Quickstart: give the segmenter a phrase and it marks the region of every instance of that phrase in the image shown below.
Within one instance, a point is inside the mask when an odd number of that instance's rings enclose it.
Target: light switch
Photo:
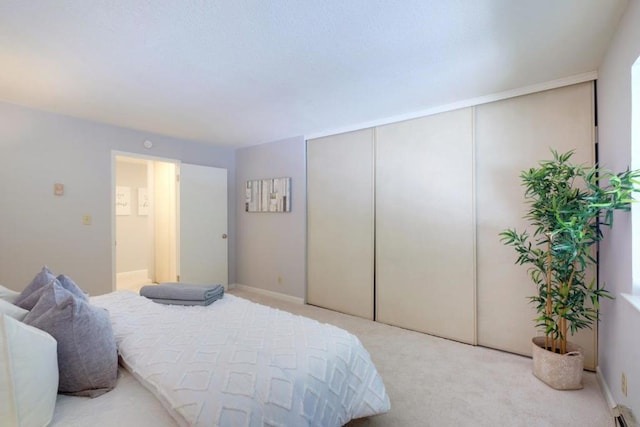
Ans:
[[[58,196],[62,196],[64,193],[64,185],[60,183],[55,183],[54,186],[54,195]]]
[[[87,214],[83,214],[85,215],[82,215],[82,221],[83,225],[91,225],[92,221],[92,219],[91,215]]]

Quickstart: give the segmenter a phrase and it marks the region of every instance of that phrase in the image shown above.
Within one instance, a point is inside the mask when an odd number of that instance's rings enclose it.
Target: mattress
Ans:
[[[145,387],[153,393],[180,426],[341,426],[354,419],[386,412],[390,406],[383,382],[364,347],[355,336],[339,328],[229,295],[207,307],[168,306],[155,303],[134,293],[121,291],[93,298],[91,303],[109,310],[122,363]]]
[[[164,408],[158,399],[129,373],[124,368],[119,367],[117,385],[112,391],[95,398],[58,395],[53,419],[49,427],[85,427],[89,426],[104,427],[146,426],[163,427],[176,427],[177,423]]]

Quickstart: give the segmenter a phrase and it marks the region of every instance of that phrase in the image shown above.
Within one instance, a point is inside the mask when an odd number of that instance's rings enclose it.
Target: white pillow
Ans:
[[[20,292],[17,292],[0,285],[0,299],[1,299],[13,304],[16,300],[20,294]]]
[[[0,314],[5,314],[14,318],[20,321],[22,321],[29,311],[8,302],[0,298]]]
[[[18,321],[7,315],[0,315],[0,385],[0,419],[3,425],[22,427],[45,427],[51,422],[54,412],[57,395],[58,383],[57,344],[54,338],[47,333]]]

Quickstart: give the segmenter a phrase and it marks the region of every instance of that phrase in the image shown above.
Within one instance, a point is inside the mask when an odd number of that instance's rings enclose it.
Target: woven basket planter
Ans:
[[[583,350],[580,346],[567,342],[567,353],[563,355],[544,349],[544,337],[534,337],[532,341],[533,373],[536,377],[554,389],[563,390],[569,390],[582,389],[582,375],[584,364],[584,355]]]

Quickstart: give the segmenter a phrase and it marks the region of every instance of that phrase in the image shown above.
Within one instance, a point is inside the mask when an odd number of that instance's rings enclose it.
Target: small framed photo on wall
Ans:
[[[246,182],[245,195],[245,212],[291,212],[291,177],[276,178],[257,180],[251,180]]]
[[[131,215],[131,191],[130,187],[124,186],[116,186],[116,194],[115,205],[116,215],[120,216]]]

